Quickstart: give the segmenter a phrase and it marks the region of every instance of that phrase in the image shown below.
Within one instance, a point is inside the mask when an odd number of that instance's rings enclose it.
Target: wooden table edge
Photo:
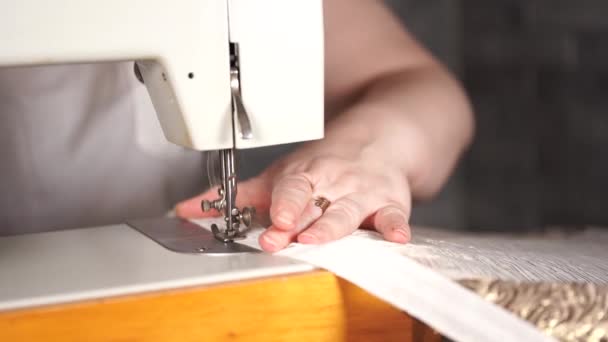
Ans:
[[[326,271],[314,271],[235,282],[150,292],[0,312],[0,341],[202,341],[440,341],[441,337],[424,324],[348,282]]]

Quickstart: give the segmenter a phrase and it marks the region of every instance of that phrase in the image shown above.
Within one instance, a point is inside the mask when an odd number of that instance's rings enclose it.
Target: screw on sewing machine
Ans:
[[[203,212],[207,212],[213,209],[217,210],[218,211],[222,211],[223,207],[224,207],[224,203],[222,199],[218,199],[211,201],[207,200],[203,200],[201,203],[202,208]]]
[[[250,227],[253,221],[254,216],[256,211],[254,207],[245,207],[240,215],[239,218],[245,225],[245,226]]]

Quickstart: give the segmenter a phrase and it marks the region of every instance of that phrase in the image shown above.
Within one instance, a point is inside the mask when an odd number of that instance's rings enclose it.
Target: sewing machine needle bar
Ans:
[[[231,149],[221,150],[224,168],[223,180],[225,192],[226,205],[224,211],[224,217],[226,221],[226,237],[231,238],[235,236],[238,229],[237,223],[234,221],[233,212],[233,208],[235,208],[236,190],[235,185],[234,162],[234,151]]]
[[[242,212],[236,207],[237,185],[235,160],[236,130],[233,130],[233,147],[229,149],[224,149],[219,151],[222,182],[219,191],[221,202],[217,200],[213,202],[207,201],[202,201],[202,207],[204,211],[215,209],[223,212],[226,227],[223,231],[215,224],[211,226],[213,234],[217,239],[226,243],[245,237],[244,233],[240,229],[242,224],[249,228],[255,213],[255,208],[251,207],[243,208]],[[231,103],[232,107],[232,123],[234,128],[237,122],[241,135],[241,139],[250,139],[253,137],[250,120],[242,99],[241,95],[239,67],[239,51],[237,43],[230,43],[230,83],[232,95]]]

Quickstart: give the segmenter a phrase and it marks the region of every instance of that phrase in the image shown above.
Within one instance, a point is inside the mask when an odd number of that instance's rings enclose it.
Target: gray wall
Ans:
[[[476,0],[392,0],[388,1],[415,35],[455,72],[465,85],[474,104],[477,121],[477,132],[475,142],[448,186],[438,199],[414,212],[414,222],[480,229],[517,230],[534,230],[549,225],[608,224],[608,74],[608,2],[604,0],[504,0],[498,1]]]
[[[407,28],[462,80],[474,104],[477,121],[477,132],[475,142],[443,192],[431,203],[417,204],[413,214],[414,223],[464,228],[514,230],[533,229],[552,224],[572,224],[591,223],[608,225],[607,195],[608,189],[608,0],[499,0],[387,0],[388,4],[403,20]],[[247,152],[243,157],[248,176],[260,170],[276,155],[272,149]]]
[[[584,223],[607,224],[608,159],[605,152],[608,147],[608,17],[608,2],[601,0],[522,0],[498,1],[468,0],[463,2],[463,43],[465,83],[474,101],[479,128],[476,141],[467,159],[467,209],[469,226],[527,229],[552,224],[579,224]]]

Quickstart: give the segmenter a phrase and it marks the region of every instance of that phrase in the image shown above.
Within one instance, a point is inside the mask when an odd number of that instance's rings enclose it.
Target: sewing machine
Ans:
[[[214,226],[214,235],[223,242],[232,242],[241,235],[242,225],[251,223],[253,208],[238,209],[235,205],[237,190],[235,163],[235,150],[323,138],[324,99],[322,1],[179,0],[122,1],[112,0],[103,2],[75,0],[52,1],[26,0],[2,4],[0,67],[13,66],[134,60],[134,74],[146,85],[165,136],[170,142],[199,151],[219,150],[222,182],[218,200],[204,205],[206,210],[215,209],[221,211],[226,219],[225,228]]]
[[[0,340],[38,339],[79,340],[132,339],[155,340],[208,340],[258,335],[250,317],[272,315],[280,319],[265,324],[272,337],[282,339],[334,339],[345,334],[374,327],[386,338],[386,325],[412,321],[391,307],[305,263],[269,255],[238,242],[253,221],[254,209],[236,207],[237,186],[235,158],[236,150],[323,138],[324,122],[323,4],[321,0],[54,0],[21,0],[0,2],[0,67],[74,63],[134,61],[133,75],[146,85],[166,139],[176,144],[200,151],[218,151],[221,180],[218,200],[201,202],[202,210],[219,210],[223,217],[206,229],[188,221],[169,218],[134,220],[127,224],[5,237],[0,238]],[[351,298],[364,314],[347,325],[344,320],[351,316],[342,305]],[[310,331],[309,315],[320,318],[317,329]],[[310,301],[311,290],[323,293]],[[279,275],[278,283],[263,278]],[[285,275],[296,273],[309,275],[292,278]],[[242,281],[255,278],[262,279],[250,284]],[[237,281],[242,285],[217,286]],[[241,316],[242,310],[249,310],[250,315]],[[382,314],[382,321],[373,319]]]

